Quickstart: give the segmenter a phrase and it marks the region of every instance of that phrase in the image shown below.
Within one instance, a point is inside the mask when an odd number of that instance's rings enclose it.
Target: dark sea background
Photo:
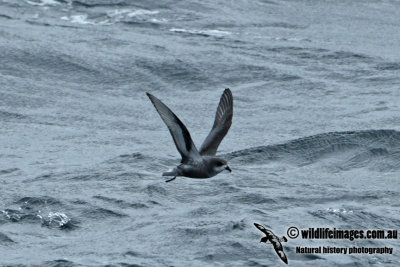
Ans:
[[[0,0],[0,266],[283,266],[270,244],[258,243],[263,234],[252,225],[256,221],[283,237],[289,227],[328,227],[340,229],[399,229],[400,219],[400,2],[391,0],[347,1],[283,1],[273,0],[235,1],[13,0]],[[231,88],[234,98],[234,123],[218,150],[229,162],[232,173],[224,172],[210,179],[200,180],[180,177],[166,184],[162,172],[179,164],[180,158],[169,132],[144,92],[150,92],[167,104],[185,122],[198,148],[211,128],[219,98],[226,87]],[[304,240],[297,238],[283,244],[290,266],[400,266],[399,240]],[[296,254],[296,246],[319,246],[360,247],[394,247],[394,255],[364,254],[344,255]]]

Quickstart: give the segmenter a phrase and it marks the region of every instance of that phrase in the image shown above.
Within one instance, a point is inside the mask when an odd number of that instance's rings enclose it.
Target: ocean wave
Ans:
[[[45,196],[41,197],[24,197],[15,202],[15,204],[21,204],[21,207],[28,208],[30,209],[37,206],[59,205],[62,205],[61,201],[60,201],[57,199],[51,197]]]
[[[3,111],[0,110],[0,118],[3,120],[21,119],[25,119],[29,117],[26,116],[18,113]]]
[[[376,59],[374,57],[364,54],[345,51],[339,50],[338,51],[321,48],[315,48],[296,46],[278,46],[267,49],[270,51],[275,53],[284,54],[296,58],[300,60],[313,60],[327,64],[346,65],[364,63],[374,63]],[[276,40],[290,40],[290,38],[277,38]],[[305,39],[303,41],[309,41],[311,40]]]
[[[135,9],[112,9],[104,12],[96,13],[91,13],[73,14],[61,17],[60,19],[74,24],[89,25],[112,25],[116,23],[153,23],[151,24],[163,23],[167,21],[165,18],[159,17],[161,18],[153,17],[161,12],[157,10]]]
[[[400,70],[400,62],[385,62],[387,63],[382,63],[377,65],[376,68],[377,70],[384,71],[396,71]]]
[[[86,217],[84,218],[98,219],[113,218],[111,217],[118,218],[126,217],[129,216],[125,214],[120,212],[109,209],[98,207],[92,207],[94,208],[90,208],[86,209],[83,211],[81,216]]]
[[[3,14],[0,14],[0,18],[11,19],[13,19],[13,17]]]
[[[131,1],[121,0],[68,0],[70,1],[72,5],[80,5],[86,7],[92,8],[98,6],[122,6],[129,5],[127,4]]]
[[[29,211],[21,209],[16,209],[18,210],[12,209],[6,209],[0,211],[3,216],[2,222],[6,222],[4,221],[15,222],[34,223],[41,222],[40,217],[38,217],[38,211]]]
[[[152,10],[138,9],[134,10],[130,9],[117,9],[106,12],[108,17],[123,19],[121,18],[129,17],[131,18],[136,16],[149,15],[157,14],[160,12],[157,10]]]
[[[231,199],[233,200],[230,201],[234,201],[241,204],[253,205],[262,204],[267,204],[265,203],[271,204],[275,204],[276,202],[276,200],[270,197],[267,197],[262,194],[256,193],[248,193],[246,194],[241,194]]]
[[[20,208],[16,210],[14,209],[7,209],[0,211],[3,216],[3,218],[0,222],[3,221],[3,223],[7,222],[18,223],[41,224],[42,226],[46,226],[50,228],[55,228],[63,230],[70,230],[74,229],[78,227],[78,222],[72,219],[63,212],[43,212],[40,210],[32,210],[24,208]]]
[[[58,1],[54,0],[25,0],[25,2],[31,5],[38,6],[56,6],[62,4]]]
[[[367,130],[363,131],[331,132],[293,140],[286,143],[275,145],[255,147],[234,152],[224,155],[228,160],[236,160],[241,162],[264,163],[270,161],[283,161],[302,166],[312,164],[323,160],[330,157],[336,159],[335,164],[336,170],[346,170],[368,166],[368,168],[380,171],[390,171],[400,169],[400,162],[397,160],[400,155],[400,132],[393,130]]]
[[[64,16],[59,19],[66,21],[70,21],[72,23],[82,24],[84,25],[86,24],[91,25],[106,24],[107,22],[108,21],[104,20],[97,22],[90,20],[88,20],[88,14],[74,14],[76,15]]]
[[[40,225],[63,230],[70,230],[74,229],[78,226],[78,222],[70,217],[63,211],[65,208],[62,202],[54,198],[46,196],[42,196],[40,197],[24,197],[16,201],[12,204],[12,208],[7,208],[3,210],[0,210],[0,223],[4,223],[8,222],[15,223],[42,224]]]
[[[138,59],[135,63],[138,68],[151,77],[156,77],[164,82],[169,83],[174,83],[178,84],[182,86],[197,82],[210,83],[210,77],[206,75],[203,70],[203,66],[189,62],[178,59],[172,60],[166,60],[160,59],[156,61],[153,59]]]
[[[137,209],[144,208],[148,208],[148,206],[144,204],[139,202],[135,203],[129,203],[123,200],[119,199],[112,198],[98,195],[97,195],[93,197],[93,198],[101,200],[107,203],[113,204],[120,208],[133,208]]]
[[[77,228],[77,222],[73,220],[64,213],[62,212],[49,212],[46,217],[39,214],[38,213],[38,217],[42,220],[42,226],[46,226],[50,228],[57,228],[65,230],[71,230]]]
[[[72,81],[80,82],[83,76],[88,81],[99,81],[98,76],[106,75],[89,63],[85,62],[79,57],[72,56],[53,50],[31,47],[28,49],[20,49],[16,48],[10,49],[8,48],[3,50],[4,54],[3,61],[6,63],[17,67],[21,65],[25,66],[17,71],[11,71],[10,75],[20,78],[29,78],[39,76],[43,76],[45,71],[45,76],[49,78],[52,77],[56,79],[72,79]],[[2,68],[0,65],[0,71]],[[32,96],[35,101],[36,99]]]
[[[337,224],[342,223],[348,224],[361,228],[365,227],[365,222],[368,222],[369,228],[384,229],[394,229],[400,224],[400,220],[391,216],[382,216],[379,209],[375,210],[371,210],[367,211],[364,207],[354,206],[342,206],[334,208],[330,207],[325,209],[321,209],[314,211],[307,212],[311,215],[324,220],[334,222]]]
[[[6,169],[0,170],[0,175],[8,174],[14,172],[19,171],[17,170],[21,170],[18,168],[8,168],[10,169]]]
[[[151,185],[147,185],[142,191],[144,192],[151,197],[158,196],[164,196],[168,195],[168,193],[166,189],[161,185],[157,184],[149,184]]]
[[[82,266],[82,265],[74,263],[74,262],[63,259],[60,259],[56,260],[46,261],[40,264],[41,267],[67,267]],[[37,266],[39,266],[38,264]]]
[[[14,241],[9,237],[7,235],[0,232],[0,245],[12,243],[15,243],[15,241]]]
[[[232,32],[214,29],[209,29],[201,30],[191,29],[175,28],[171,28],[170,30],[171,32],[182,33],[186,34],[197,35],[207,37],[222,37],[227,36],[232,34]]]

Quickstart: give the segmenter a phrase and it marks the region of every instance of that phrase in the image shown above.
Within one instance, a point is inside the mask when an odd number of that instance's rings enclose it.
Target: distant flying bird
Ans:
[[[288,260],[283,250],[283,246],[282,246],[281,242],[287,242],[287,240],[285,236],[284,235],[281,239],[277,236],[270,230],[259,224],[255,223],[254,224],[255,226],[266,235],[265,237],[261,238],[260,242],[266,243],[268,240],[272,244],[277,254],[284,263],[288,264]]]
[[[163,176],[175,176],[165,182],[169,182],[173,180],[178,176],[183,176],[191,178],[210,178],[225,170],[231,171],[226,160],[216,156],[217,148],[227,133],[232,123],[233,111],[233,99],[231,91],[228,87],[222,94],[217,110],[213,127],[203,143],[199,152],[193,142],[189,132],[185,126],[177,116],[160,100],[149,93],[146,93],[164,122],[167,126],[172,136],[177,149],[182,156],[181,164],[173,169],[163,173]]]

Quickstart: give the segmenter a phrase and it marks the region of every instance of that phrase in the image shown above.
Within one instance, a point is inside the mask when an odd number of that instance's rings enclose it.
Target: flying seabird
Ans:
[[[217,148],[227,133],[232,123],[233,109],[233,99],[231,91],[228,87],[222,94],[216,113],[214,124],[210,132],[201,146],[199,151],[193,142],[189,132],[185,126],[177,116],[162,102],[157,98],[149,93],[146,93],[164,122],[167,126],[172,136],[177,149],[182,156],[181,164],[169,171],[163,173],[163,176],[175,176],[165,182],[169,182],[173,180],[178,176],[183,176],[191,178],[210,178],[225,170],[231,171],[226,160],[216,156]]]
[[[277,236],[270,230],[259,224],[255,223],[254,224],[255,226],[266,235],[265,237],[261,238],[260,242],[266,243],[268,240],[272,244],[277,254],[284,263],[288,264],[288,260],[283,250],[283,246],[282,246],[281,242],[287,242],[287,240],[285,236],[284,235],[281,239]]]

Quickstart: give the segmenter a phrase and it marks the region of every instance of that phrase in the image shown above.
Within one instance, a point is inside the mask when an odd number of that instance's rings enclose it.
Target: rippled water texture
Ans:
[[[397,229],[400,224],[399,184],[400,164],[400,40],[399,29],[400,3],[396,1],[229,1],[19,0],[0,0],[0,265],[67,266],[272,266],[282,264],[270,244],[259,244],[262,233],[254,227],[253,222],[261,223],[278,235],[285,235],[288,228],[330,227],[340,229]],[[229,162],[232,173],[224,172],[211,179],[199,180],[179,177],[171,183],[165,183],[161,173],[177,165],[180,159],[168,131],[144,92],[150,92],[166,103],[185,122],[198,148],[210,130],[220,95],[226,87],[231,88],[234,98],[233,124],[219,151]],[[398,240],[313,240],[290,239],[283,247],[292,266],[400,266]],[[339,246],[394,247],[394,255],[354,255],[296,254],[296,246],[319,246]]]

